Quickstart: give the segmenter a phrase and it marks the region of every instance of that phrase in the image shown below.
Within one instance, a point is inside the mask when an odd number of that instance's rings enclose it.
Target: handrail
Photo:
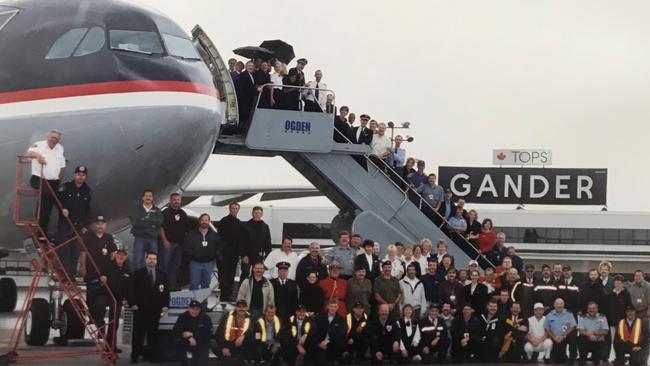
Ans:
[[[49,249],[57,253],[57,258],[61,247],[67,245],[74,245],[74,242],[77,241],[77,245],[80,245],[82,250],[80,252],[90,253],[84,242],[82,237],[73,224],[69,216],[63,216],[72,231],[73,235],[61,244]],[[115,347],[117,323],[116,321],[117,307],[117,302],[114,295],[107,283],[101,285],[105,288],[113,305],[113,315],[112,319],[113,325],[111,328],[112,332],[112,339],[111,346]],[[39,192],[41,194],[44,183],[52,197],[59,211],[63,210],[63,206],[57,194],[47,179],[40,179]],[[91,255],[87,255],[93,268],[98,275],[102,273]],[[27,164],[27,160],[32,160],[35,158],[28,156],[17,156],[18,164]],[[74,274],[68,274],[65,268],[61,268],[70,284],[75,282]],[[40,207],[41,195],[39,194],[38,198],[39,206],[39,216],[40,214]],[[41,164],[41,177],[43,176],[42,172],[43,168],[43,164]],[[107,329],[110,321],[103,326]],[[75,310],[80,318],[83,316]],[[92,310],[88,309],[88,310],[92,317]],[[73,239],[78,237],[78,240]],[[75,288],[78,285],[74,284]],[[46,232],[43,233],[47,236]]]
[[[277,85],[273,83],[266,83],[261,86],[261,90],[262,89],[269,87],[271,88],[282,87],[283,92],[285,89],[306,89],[323,91],[327,92],[335,97],[335,94],[333,90],[324,88],[315,88],[304,86],[282,85]],[[259,102],[262,94],[260,90],[257,96],[255,105],[254,109],[259,109]],[[316,113],[327,113],[324,110],[320,112],[313,112]]]

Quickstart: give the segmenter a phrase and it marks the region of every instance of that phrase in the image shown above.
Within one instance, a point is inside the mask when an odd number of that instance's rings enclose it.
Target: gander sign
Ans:
[[[558,205],[606,205],[607,169],[509,168],[444,167],[439,167],[439,184],[445,188],[450,188],[455,196],[464,198],[467,202],[497,204],[516,203]]]

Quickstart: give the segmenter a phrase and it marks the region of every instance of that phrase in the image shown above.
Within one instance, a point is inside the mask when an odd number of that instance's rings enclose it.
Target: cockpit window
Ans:
[[[18,10],[16,10],[2,11],[0,8],[0,32],[9,22],[18,12]]]
[[[68,31],[55,41],[46,55],[45,59],[54,59],[67,58],[71,56],[78,57],[94,53],[100,50],[105,45],[105,37],[103,28],[99,27],[91,28],[75,28]]]
[[[163,47],[157,33],[148,31],[120,30],[109,30],[110,48],[114,50],[118,50],[132,52],[147,54],[163,54]]]
[[[162,36],[169,55],[183,58],[188,59],[200,60],[200,56],[195,48],[193,43],[188,39],[183,38],[163,33]]]
[[[77,57],[86,55],[94,53],[99,51],[105,44],[105,33],[103,28],[99,27],[93,27],[88,31],[83,39],[79,45],[74,52],[73,56]]]

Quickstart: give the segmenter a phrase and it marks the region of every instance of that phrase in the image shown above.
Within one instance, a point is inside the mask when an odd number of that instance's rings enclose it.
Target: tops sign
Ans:
[[[552,163],[552,150],[541,150],[537,149],[533,150],[521,149],[497,149],[493,151],[493,165],[551,165]]]
[[[485,168],[463,167],[439,167],[439,184],[445,188],[450,188],[455,196],[464,198],[466,202],[494,204],[522,203],[528,204],[567,205],[606,205],[607,169],[569,169],[547,168]]]

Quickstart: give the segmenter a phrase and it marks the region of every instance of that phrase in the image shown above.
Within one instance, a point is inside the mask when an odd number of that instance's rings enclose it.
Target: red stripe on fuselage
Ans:
[[[37,100],[84,96],[93,95],[138,92],[181,92],[202,94],[218,98],[219,96],[218,90],[211,85],[199,83],[176,81],[144,80],[134,80],[130,81],[120,81],[96,83],[74,85],[55,87],[33,89],[0,93],[0,104],[23,102]]]

